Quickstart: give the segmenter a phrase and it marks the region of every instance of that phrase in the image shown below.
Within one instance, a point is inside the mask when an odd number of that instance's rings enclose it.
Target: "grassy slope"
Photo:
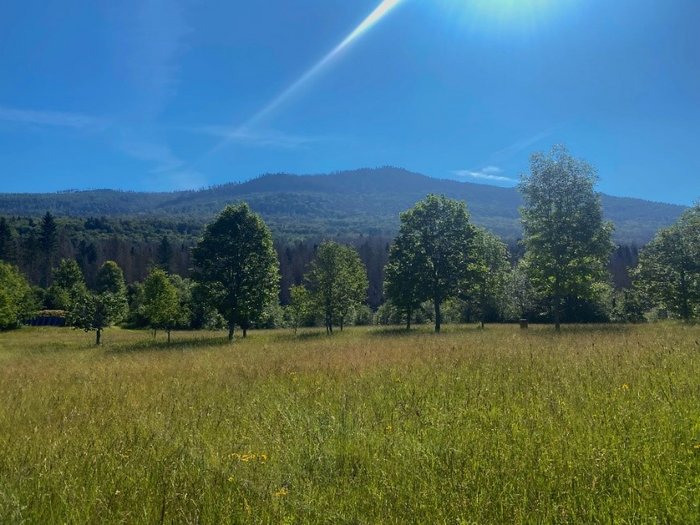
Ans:
[[[0,336],[0,523],[116,522],[387,523],[522,523],[543,522],[694,523],[700,522],[700,328],[669,324],[632,327],[567,327],[559,337],[541,326],[524,333],[511,326],[488,327],[486,331],[453,327],[439,337],[422,330],[408,334],[360,328],[329,338],[314,333],[258,332],[229,348],[220,334],[176,334],[173,347],[151,341],[146,333],[108,330],[104,349],[90,347],[92,336],[66,329],[28,329]]]

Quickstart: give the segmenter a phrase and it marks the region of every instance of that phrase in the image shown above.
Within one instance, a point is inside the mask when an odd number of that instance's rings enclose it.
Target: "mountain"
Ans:
[[[0,215],[38,216],[50,210],[54,215],[75,217],[164,218],[200,224],[209,220],[228,203],[246,201],[265,218],[277,235],[293,238],[327,235],[348,236],[362,234],[394,234],[399,225],[399,214],[429,193],[437,193],[466,201],[476,223],[509,240],[517,239],[520,234],[518,208],[522,201],[516,189],[432,178],[397,168],[381,168],[339,172],[326,175],[269,174],[243,183],[232,183],[197,191],[149,193],[106,190],[74,191],[46,194],[0,194]],[[616,238],[619,242],[643,244],[649,241],[657,230],[670,224],[686,209],[682,206],[606,195],[602,195],[603,212],[616,226]]]

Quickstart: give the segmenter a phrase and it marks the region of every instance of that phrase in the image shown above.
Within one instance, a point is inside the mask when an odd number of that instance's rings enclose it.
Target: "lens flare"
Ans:
[[[339,55],[355,41],[375,25],[402,1],[403,0],[385,0],[369,15],[341,42],[316,64],[248,121],[245,127],[250,127],[261,120],[272,112],[289,98],[310,80],[320,72]]]
[[[319,61],[245,123],[237,130],[242,133],[254,127],[266,118],[322,71],[347,48],[378,23],[404,0],[384,0],[349,34],[335,47]],[[217,150],[226,144],[227,140],[224,140],[211,151]]]

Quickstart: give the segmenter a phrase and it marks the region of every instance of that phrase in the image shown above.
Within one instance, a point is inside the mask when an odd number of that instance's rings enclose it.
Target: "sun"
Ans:
[[[567,7],[580,0],[437,0],[449,14],[453,20],[463,22],[473,27],[480,27],[486,29],[497,27],[502,29],[533,28],[544,23]]]

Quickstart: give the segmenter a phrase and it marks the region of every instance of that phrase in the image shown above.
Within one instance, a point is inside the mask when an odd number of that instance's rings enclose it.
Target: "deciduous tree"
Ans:
[[[523,178],[519,187],[524,199],[524,204],[520,211],[526,249],[525,259],[531,280],[537,291],[551,304],[556,330],[560,328],[562,306],[565,299],[584,301],[594,298],[599,283],[609,281],[607,266],[613,247],[611,240],[612,224],[603,220],[600,196],[594,189],[597,178],[593,169],[587,162],[572,157],[564,146],[555,146],[549,154],[537,153],[531,157],[531,173]]]
[[[233,340],[235,325],[241,326],[244,338],[249,326],[259,318],[268,302],[277,301],[279,285],[279,264],[273,245],[271,232],[260,216],[252,212],[248,205],[244,203],[234,206],[229,206],[224,209],[215,221],[208,225],[201,240],[193,251],[193,259],[195,267],[195,279],[202,284],[212,302],[228,324],[229,340]]]
[[[31,288],[27,281],[17,268],[5,262],[0,261],[0,330],[15,328],[19,326],[23,320],[30,316],[34,308]]]
[[[102,330],[124,319],[128,311],[128,304],[126,294],[126,289],[122,269],[113,261],[106,261],[98,272],[96,291],[88,290],[84,285],[79,285],[74,288],[75,298],[67,317],[69,324],[87,331],[96,331],[96,345],[101,344]]]
[[[320,245],[312,262],[310,270],[307,275],[307,280],[316,307],[323,316],[327,333],[332,334],[334,325],[339,325],[342,331],[345,322],[353,308],[365,302],[367,294],[368,282],[366,270],[355,248],[328,241]]]
[[[641,250],[639,263],[634,273],[635,287],[640,290],[648,305],[655,305],[667,309],[673,314],[685,320],[700,316],[700,203],[684,213],[676,223],[668,228],[662,229],[648,245]]]
[[[183,321],[184,314],[177,287],[171,281],[167,273],[162,268],[154,268],[144,282],[143,289],[143,314],[154,331],[154,336],[157,329],[166,330],[168,342],[171,343],[171,330]]]
[[[419,202],[411,209],[401,214],[401,224],[399,234],[394,244],[407,254],[401,257],[406,263],[401,271],[403,286],[397,286],[397,296],[405,305],[413,302],[416,297],[432,300],[434,311],[435,332],[440,332],[442,321],[441,306],[446,299],[458,296],[462,290],[470,286],[473,276],[476,255],[474,248],[475,227],[471,224],[469,214],[465,203],[442,196],[428,195],[425,199]],[[409,285],[407,280],[414,271],[415,289],[413,284]]]

